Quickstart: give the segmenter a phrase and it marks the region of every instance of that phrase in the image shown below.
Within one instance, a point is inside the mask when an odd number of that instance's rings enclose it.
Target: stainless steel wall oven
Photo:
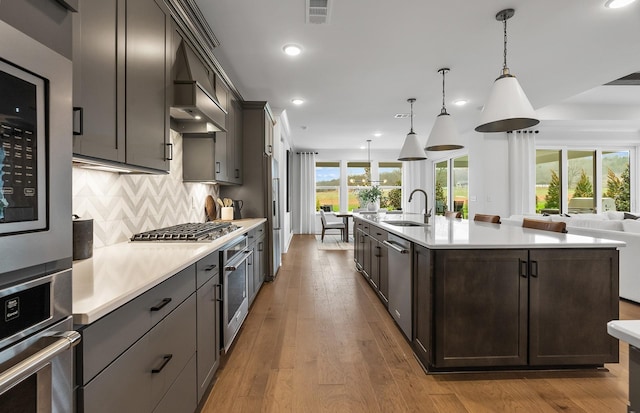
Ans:
[[[222,247],[220,254],[223,272],[222,282],[223,286],[223,339],[225,351],[229,349],[248,313],[248,291],[247,287],[248,281],[248,260],[254,252],[247,247],[247,234]]]
[[[80,335],[74,330],[69,308],[71,293],[71,270],[65,270],[60,272],[44,276],[0,290],[0,347],[0,410],[15,413],[32,413],[71,412],[73,408],[72,394],[71,390],[73,375],[72,348],[80,341]]]
[[[73,330],[71,312],[72,222],[71,218],[72,142],[72,65],[70,60],[2,20],[3,15],[0,20],[0,410],[15,413],[67,413],[73,411],[72,347],[80,338]],[[21,3],[14,2],[9,7],[22,10]]]

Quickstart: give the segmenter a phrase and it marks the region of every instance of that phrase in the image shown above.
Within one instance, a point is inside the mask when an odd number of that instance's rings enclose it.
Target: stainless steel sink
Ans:
[[[409,227],[417,227],[428,226],[429,224],[414,221],[402,220],[388,220],[386,221],[381,221],[381,222],[392,225],[396,226]]]

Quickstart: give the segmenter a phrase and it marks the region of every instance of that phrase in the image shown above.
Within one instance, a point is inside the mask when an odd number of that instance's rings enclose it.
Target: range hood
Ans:
[[[226,130],[226,113],[215,97],[215,92],[209,72],[196,54],[183,40],[176,54],[174,70],[174,96],[170,111],[172,129],[182,133],[210,133]]]

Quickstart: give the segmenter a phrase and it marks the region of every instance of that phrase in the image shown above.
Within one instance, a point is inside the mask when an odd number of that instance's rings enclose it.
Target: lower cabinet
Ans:
[[[266,239],[265,234],[265,226],[264,224],[250,231],[248,236],[249,240],[249,244],[248,246],[252,251],[251,257],[249,259],[248,282],[248,289],[249,305],[252,304],[266,278],[266,272],[267,268],[265,244]]]
[[[196,353],[195,333],[196,297],[192,294],[163,320],[144,335],[100,373],[81,388],[78,411],[96,413],[107,412],[151,412],[155,411],[194,412],[197,405],[195,380],[196,374],[194,361]],[[175,390],[184,386],[184,382],[192,382],[191,386],[184,391]],[[164,406],[180,406],[179,409],[167,410]]]
[[[384,304],[388,307],[389,283],[388,256],[388,250],[383,242],[387,239],[388,233],[384,230],[369,224],[362,224],[361,220],[356,219],[354,226],[354,260],[356,264],[356,268],[362,273],[376,292]]]
[[[414,245],[414,288],[413,295],[414,309],[413,318],[414,322],[413,329],[413,349],[419,360],[426,366],[432,361],[432,319],[433,313],[431,305],[433,301],[433,252],[425,247],[418,245]]]
[[[211,383],[219,365],[220,360],[221,338],[221,327],[220,323],[221,315],[221,293],[220,276],[217,272],[213,277],[202,285],[197,291],[197,395],[198,403],[202,399]]]
[[[618,317],[618,251],[610,249],[452,250],[429,251],[425,248],[417,248],[414,257],[418,270],[415,276],[414,350],[427,369],[435,371],[457,369],[507,367],[597,366],[618,361],[618,342],[605,331],[607,322]]]

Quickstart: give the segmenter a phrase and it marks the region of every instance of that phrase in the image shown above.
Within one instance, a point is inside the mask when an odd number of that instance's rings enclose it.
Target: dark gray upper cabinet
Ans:
[[[226,85],[216,78],[216,97],[221,106],[227,111],[225,120],[226,130],[213,133],[183,133],[183,182],[214,182],[225,185],[239,185],[243,183],[242,162],[243,139],[242,135],[243,109],[240,100],[228,89]]]
[[[1,0],[0,5],[0,19],[69,59],[72,59],[72,15],[73,7],[77,5],[78,0],[39,0],[35,1],[15,0]]]
[[[162,0],[106,0],[98,2],[80,2],[79,14],[74,15],[74,106],[76,110],[73,147],[74,155],[161,171],[168,171],[171,152],[169,137],[169,107],[172,28],[168,9]]]

